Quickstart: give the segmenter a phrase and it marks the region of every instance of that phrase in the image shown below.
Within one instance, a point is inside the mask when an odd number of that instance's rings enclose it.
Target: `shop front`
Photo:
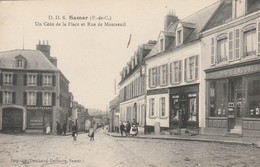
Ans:
[[[197,129],[199,124],[199,120],[198,122],[199,117],[198,113],[199,109],[198,110],[199,98],[199,86],[200,85],[196,84],[195,85],[185,86],[180,87],[170,88],[170,127],[173,128]]]
[[[222,133],[235,133],[241,135],[254,135],[260,133],[260,66],[259,61],[253,61],[242,64],[229,66],[216,69],[212,69],[206,70],[207,88],[207,110],[208,112],[206,117],[207,127],[212,128],[222,129]]]
[[[48,122],[51,126],[52,124],[52,107],[27,107],[27,128],[30,129],[43,129]],[[52,130],[52,127],[51,128]]]

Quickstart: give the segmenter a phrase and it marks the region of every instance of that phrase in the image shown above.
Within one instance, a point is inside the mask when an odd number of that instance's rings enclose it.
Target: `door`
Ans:
[[[9,131],[18,132],[22,131],[23,125],[23,113],[22,109],[12,108],[7,108],[3,109],[3,131]]]

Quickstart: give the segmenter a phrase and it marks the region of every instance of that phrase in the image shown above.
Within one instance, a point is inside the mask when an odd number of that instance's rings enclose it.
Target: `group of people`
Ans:
[[[62,128],[59,122],[55,122],[57,123],[57,128],[56,126],[57,133],[58,135],[62,135],[62,132],[65,136],[66,134],[67,129],[67,125],[65,122],[62,126]]]
[[[121,136],[124,136],[124,132],[125,134],[125,136],[130,136],[130,135],[135,136],[138,134],[138,126],[139,126],[135,119],[133,119],[132,126],[128,120],[125,126],[124,124],[121,120],[120,128]]]

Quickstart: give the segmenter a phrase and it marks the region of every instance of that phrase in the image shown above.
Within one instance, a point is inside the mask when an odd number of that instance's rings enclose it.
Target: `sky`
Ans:
[[[157,40],[158,36],[164,25],[164,16],[173,10],[176,16],[182,19],[220,0],[123,0],[46,0],[30,1],[0,1],[0,52],[5,51],[19,49],[35,49],[39,41],[47,40],[51,48],[51,56],[58,58],[58,67],[70,82],[69,88],[73,95],[75,100],[87,108],[93,108],[100,109],[104,111],[108,109],[109,103],[119,92],[117,85],[120,81],[120,73],[134,54],[140,44],[146,43],[150,40]],[[105,22],[114,23],[121,23],[126,26],[105,26]],[[78,20],[70,19],[70,17],[84,17],[84,20]],[[131,40],[129,46],[127,47],[130,37],[131,33]]]

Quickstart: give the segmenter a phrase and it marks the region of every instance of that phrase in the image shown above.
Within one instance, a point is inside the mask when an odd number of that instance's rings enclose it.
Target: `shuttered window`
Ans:
[[[234,60],[233,51],[233,47],[234,49],[233,44],[233,31],[232,31],[228,33],[228,39],[229,43],[228,41],[229,45],[228,44],[229,48],[229,52],[228,59],[230,61]]]
[[[215,63],[215,39],[213,38],[211,38],[211,65],[214,65]]]
[[[240,31],[241,30],[237,29],[235,31],[235,59],[240,59]]]
[[[257,31],[258,33],[257,32],[258,36],[258,55],[260,55],[260,21],[257,26]]]

